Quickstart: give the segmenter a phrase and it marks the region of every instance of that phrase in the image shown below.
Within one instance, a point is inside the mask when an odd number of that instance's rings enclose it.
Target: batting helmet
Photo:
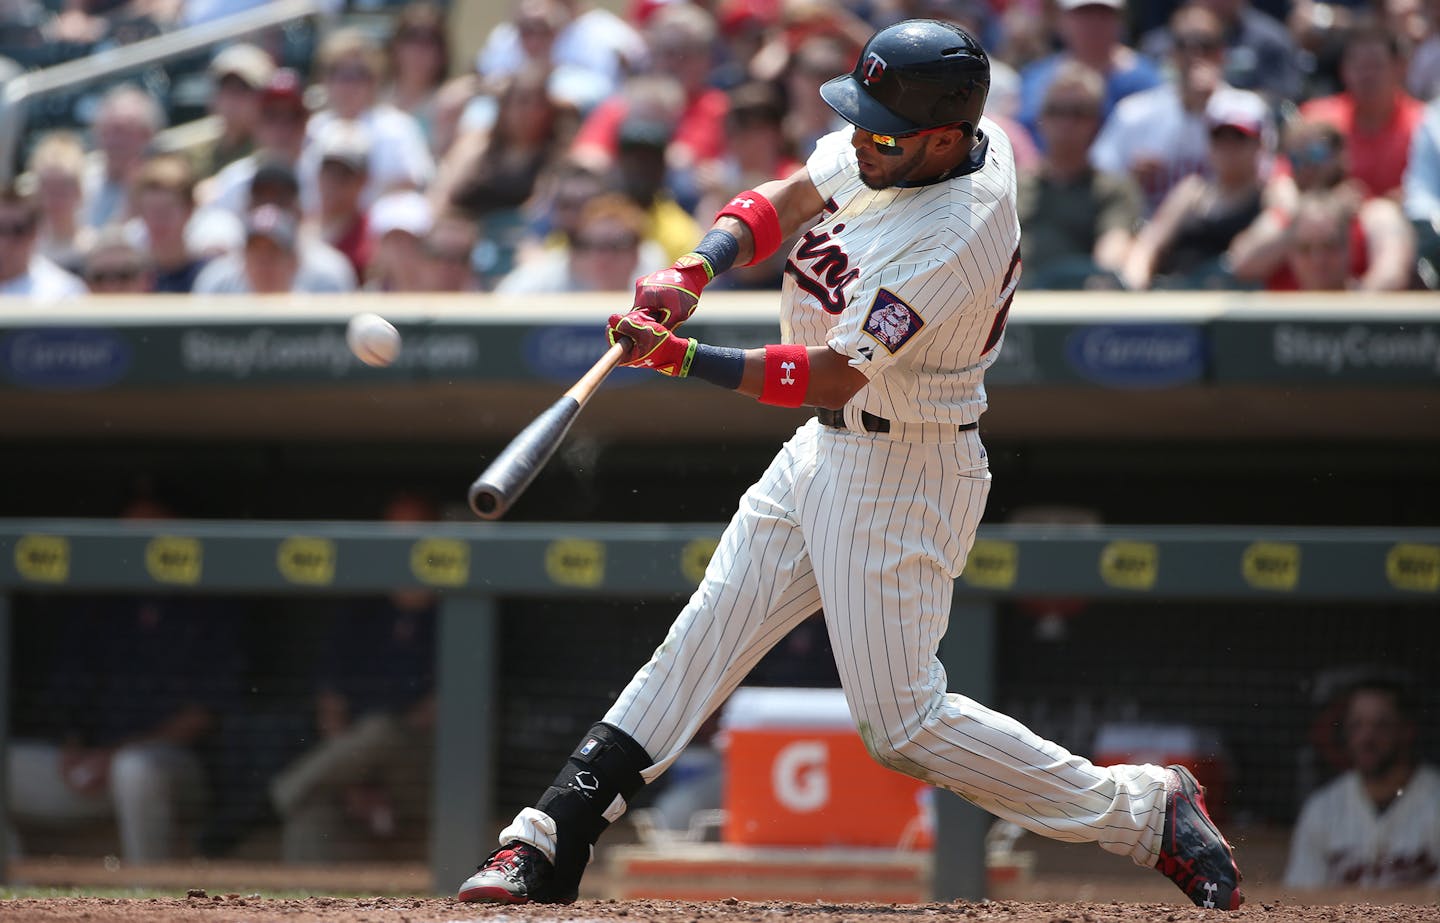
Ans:
[[[851,74],[839,76],[822,85],[820,92],[825,102],[843,118],[863,130],[882,135],[901,136],[932,128],[962,123],[975,127],[984,109],[990,83],[989,58],[975,37],[956,25],[934,20],[919,19],[905,21],[881,30],[866,43]]]

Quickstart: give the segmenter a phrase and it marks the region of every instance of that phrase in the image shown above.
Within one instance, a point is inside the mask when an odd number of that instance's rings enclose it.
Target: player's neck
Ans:
[[[1379,812],[1383,812],[1401,795],[1413,776],[1415,767],[1413,761],[1408,761],[1394,763],[1373,775],[1361,775],[1361,782],[1369,798]]]
[[[988,140],[983,133],[977,130],[970,140],[969,148],[961,148],[961,152],[928,160],[917,170],[914,178],[895,183],[896,187],[909,188],[933,185],[958,176],[962,176],[976,171],[983,167],[988,149]]]

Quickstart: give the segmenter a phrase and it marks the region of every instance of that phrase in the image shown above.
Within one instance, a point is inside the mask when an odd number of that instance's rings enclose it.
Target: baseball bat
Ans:
[[[561,397],[520,432],[471,485],[468,492],[469,506],[481,519],[494,520],[503,516],[553,455],[583,407],[618,363],[627,343],[617,342]]]

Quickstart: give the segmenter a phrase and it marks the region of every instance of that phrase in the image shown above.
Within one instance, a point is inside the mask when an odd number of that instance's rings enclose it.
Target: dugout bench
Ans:
[[[0,716],[9,716],[10,594],[78,591],[306,594],[380,592],[407,586],[430,587],[441,594],[437,650],[438,715],[430,858],[434,889],[447,894],[490,849],[497,750],[494,714],[475,703],[496,701],[497,597],[606,598],[687,594],[692,590],[717,542],[717,525],[637,525],[468,523],[404,524],[312,522],[122,522],[99,520],[0,520],[0,665]],[[1090,598],[1347,600],[1434,605],[1440,598],[1440,529],[1146,527],[1021,525],[983,526],[956,594],[951,618],[959,643],[942,642],[941,651],[954,690],[987,701],[994,684],[995,600],[1010,596],[1081,596]],[[935,899],[980,898],[985,890],[984,836],[989,817],[955,796],[937,798],[932,888]],[[0,801],[0,881],[4,878],[5,806]],[[4,723],[0,721],[0,775],[4,772]]]

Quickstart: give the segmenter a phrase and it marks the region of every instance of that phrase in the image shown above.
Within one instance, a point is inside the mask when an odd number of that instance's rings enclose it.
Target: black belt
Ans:
[[[891,431],[891,422],[887,419],[862,410],[861,415],[861,424],[866,431],[876,433],[885,433]],[[847,429],[843,416],[843,410],[833,410],[825,408],[818,408],[816,412],[817,418],[821,424],[832,428]],[[977,422],[956,425],[956,431],[966,431],[978,428]]]

